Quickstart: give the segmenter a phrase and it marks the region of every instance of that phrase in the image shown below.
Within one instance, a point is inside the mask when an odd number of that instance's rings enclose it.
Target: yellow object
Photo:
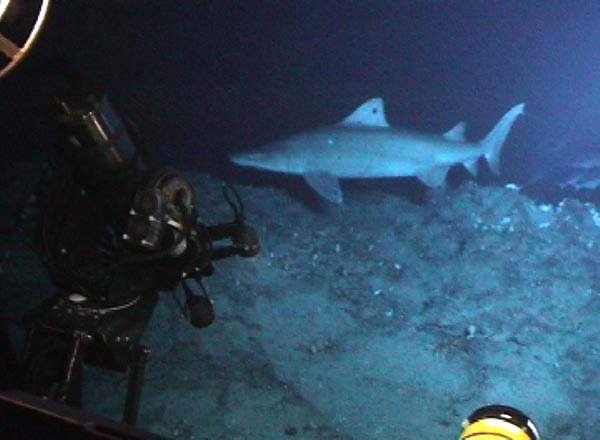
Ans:
[[[533,421],[520,411],[512,407],[497,405],[491,405],[477,409],[463,422],[464,430],[459,440],[540,440],[539,432]]]
[[[507,421],[495,419],[486,419],[475,422],[467,427],[460,438],[462,440],[470,439],[471,440],[534,440],[520,428]]]

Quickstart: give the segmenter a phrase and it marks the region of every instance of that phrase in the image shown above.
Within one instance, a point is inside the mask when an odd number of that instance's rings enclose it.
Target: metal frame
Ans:
[[[50,3],[50,0],[42,0],[36,21],[30,34],[25,43],[21,47],[0,33],[0,52],[12,60],[0,71],[0,78],[8,74],[23,58],[30,49],[36,40],[41,30],[47,16]],[[1,19],[10,1],[11,0],[2,0],[0,3],[0,19]]]

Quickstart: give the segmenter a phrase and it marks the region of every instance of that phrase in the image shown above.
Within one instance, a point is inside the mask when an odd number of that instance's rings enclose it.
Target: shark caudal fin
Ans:
[[[524,113],[525,104],[522,103],[515,106],[506,113],[484,139],[479,142],[484,151],[484,155],[488,163],[490,168],[495,174],[499,174],[500,151],[513,124],[518,116]]]

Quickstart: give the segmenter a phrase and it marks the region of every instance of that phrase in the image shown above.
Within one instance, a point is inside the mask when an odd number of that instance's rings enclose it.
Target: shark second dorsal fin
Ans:
[[[443,134],[443,137],[447,139],[452,141],[456,141],[465,142],[465,137],[464,135],[466,127],[466,123],[463,121],[457,124],[450,130]]]
[[[373,98],[365,102],[346,118],[340,122],[340,125],[344,125],[380,128],[390,128],[385,116],[384,104],[382,98]]]

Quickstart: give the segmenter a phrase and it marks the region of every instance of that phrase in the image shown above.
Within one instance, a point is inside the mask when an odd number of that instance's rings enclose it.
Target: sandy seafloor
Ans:
[[[516,406],[538,422],[543,438],[584,440],[600,438],[600,376],[598,372],[600,333],[599,216],[592,205],[567,200],[556,206],[538,205],[514,189],[466,182],[455,188],[429,192],[421,205],[393,191],[346,191],[344,204],[312,208],[279,187],[238,184],[237,188],[245,203],[247,220],[259,232],[263,252],[251,259],[233,258],[216,263],[216,273],[204,281],[214,301],[217,318],[212,326],[201,331],[188,324],[170,294],[163,294],[143,340],[153,349],[147,368],[139,427],[176,439],[453,439],[459,435],[461,421],[478,406],[494,403]],[[2,241],[1,307],[17,342],[21,315],[52,290],[44,269],[27,245],[23,227],[12,233],[5,227]],[[86,410],[119,419],[127,382],[125,376],[87,368],[84,395]],[[198,193],[200,214],[208,225],[232,218],[221,192],[221,181],[207,175],[186,173]],[[12,190],[3,193],[3,211],[7,216],[22,215],[27,222],[27,208],[21,208],[37,172],[33,164],[16,164]]]

